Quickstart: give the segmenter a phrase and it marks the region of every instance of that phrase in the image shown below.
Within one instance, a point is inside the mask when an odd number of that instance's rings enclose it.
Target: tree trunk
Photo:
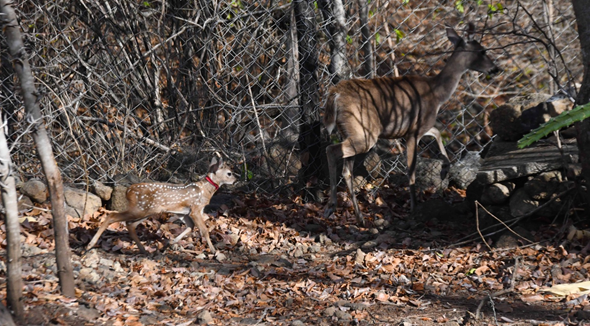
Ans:
[[[5,219],[7,247],[7,299],[8,307],[13,313],[16,319],[20,321],[24,316],[24,311],[21,299],[23,285],[21,275],[21,262],[20,227],[17,203],[18,202],[15,184],[15,179],[12,173],[14,169],[3,128],[0,131],[0,185],[2,192],[2,201],[5,211]],[[3,125],[7,122],[3,120]]]
[[[295,9],[293,5],[290,11],[290,26],[287,44],[289,48],[287,66],[287,77],[288,81],[285,91],[286,102],[288,106],[282,116],[284,125],[283,128],[283,136],[290,141],[297,139],[298,135],[298,129],[299,104],[300,104],[298,96],[299,90],[300,67],[299,62],[299,53],[296,21],[295,16]]]
[[[300,124],[306,123],[310,123],[311,119],[310,114],[317,111],[319,101],[318,92],[318,83],[316,73],[318,66],[318,51],[317,47],[315,18],[313,1],[309,0],[293,0],[297,30],[299,55],[300,77],[300,84],[299,88],[300,92],[301,116]]]
[[[75,294],[73,271],[71,266],[67,219],[66,220],[63,186],[61,175],[54,158],[51,144],[36,97],[37,92],[34,83],[33,75],[28,60],[14,9],[10,0],[0,0],[0,5],[5,21],[5,32],[8,45],[13,61],[14,69],[19,78],[27,119],[32,122],[33,137],[42,167],[47,180],[52,206],[53,224],[55,239],[57,268],[62,294],[73,298]]]
[[[363,70],[362,75],[366,78],[373,78],[374,67],[372,50],[371,39],[368,17],[368,0],[358,0],[359,11],[359,15],[361,27],[361,47],[363,54]]]
[[[331,1],[327,0],[319,0],[318,4],[321,10],[327,29],[328,40],[330,47],[331,60],[328,69],[331,74],[331,83],[336,84],[341,80],[350,79],[351,75],[346,56],[346,20],[344,6],[341,0],[335,0]]]
[[[590,100],[590,0],[572,0],[577,23],[582,55],[582,60],[584,67],[584,75],[581,87],[577,95],[576,101],[576,105],[587,104]],[[577,140],[579,151],[579,155],[582,166],[582,175],[586,182],[586,188],[590,187],[590,119],[587,119],[576,124]],[[590,190],[586,190],[586,203],[590,204]]]

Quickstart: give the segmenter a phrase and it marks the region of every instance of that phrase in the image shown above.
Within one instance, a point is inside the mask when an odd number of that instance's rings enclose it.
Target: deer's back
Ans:
[[[172,212],[185,214],[189,212],[191,207],[206,205],[208,201],[207,193],[200,187],[195,184],[183,185],[178,185],[163,183],[143,183],[133,185],[129,187],[126,194],[129,202],[129,207],[152,214],[162,212]]]
[[[367,129],[379,134],[380,138],[395,138],[404,136],[411,130],[411,126],[416,126],[419,119],[431,100],[432,94],[427,77],[417,76],[406,76],[402,77],[384,77],[372,79],[355,79],[343,81],[329,90],[336,98],[338,124],[341,126],[352,121],[358,121]]]

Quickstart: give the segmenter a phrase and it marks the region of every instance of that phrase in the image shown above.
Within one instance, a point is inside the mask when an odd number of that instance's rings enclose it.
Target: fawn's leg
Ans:
[[[194,227],[194,223],[191,217],[187,214],[188,215],[183,216],[182,221],[186,224],[187,228],[172,241],[172,244],[178,243],[179,241],[189,233],[191,232]]]
[[[199,229],[202,239],[204,239],[207,243],[212,253],[216,253],[216,250],[212,243],[210,239],[209,232],[203,219],[203,208],[199,209],[196,209],[192,210],[190,215],[194,223]]]
[[[115,213],[109,214],[105,220],[102,223],[99,228],[99,229],[88,245],[87,244],[86,250],[89,250],[94,247],[96,243],[102,234],[108,227],[110,225],[113,223],[122,221],[124,217],[124,214],[116,212]]]
[[[136,229],[137,225],[143,221],[141,220],[137,221],[130,221],[126,222],[126,225],[128,229],[129,233],[131,237],[134,241],[142,254],[147,254],[147,252],[142,244],[139,239],[136,233]]]

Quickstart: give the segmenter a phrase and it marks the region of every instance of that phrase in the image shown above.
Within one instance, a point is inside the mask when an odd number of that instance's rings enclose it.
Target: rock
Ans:
[[[507,185],[500,183],[495,183],[485,188],[481,197],[481,203],[485,205],[491,204],[494,205],[500,205],[506,202],[510,196],[515,187],[515,184],[510,182],[506,182]]]
[[[517,149],[516,142],[512,143],[499,142],[494,141],[490,147],[476,179],[480,184],[485,185],[523,177],[533,176],[543,172],[561,170],[566,164],[578,161],[578,149],[574,139],[570,140],[564,140],[562,148],[563,154],[556,146],[539,143],[523,149]]]
[[[204,310],[198,314],[197,318],[196,323],[200,325],[206,325],[212,322],[213,320],[213,319],[209,311],[208,310]]]
[[[495,134],[501,139],[507,141],[516,141],[522,137],[522,130],[518,126],[519,119],[521,114],[520,110],[509,104],[505,104],[497,108],[490,113],[490,126]]]
[[[88,321],[96,321],[101,315],[101,313],[97,310],[93,308],[89,308],[83,305],[79,305],[77,312],[77,315],[84,319]]]
[[[113,177],[114,182],[115,180],[115,185],[117,185],[130,186],[130,185],[142,182],[142,181],[138,176],[133,173],[129,172],[131,173],[122,174],[118,174]]]
[[[109,205],[109,209],[115,211],[125,211],[127,208],[128,202],[126,196],[127,186],[120,185],[116,185],[113,190],[111,197],[111,199]]]
[[[336,307],[332,306],[327,308],[326,308],[323,313],[323,315],[327,317],[331,317],[335,315],[335,314],[338,309]]]
[[[535,209],[539,206],[539,202],[531,199],[523,188],[521,188],[516,190],[510,199],[510,212],[513,217],[517,217],[522,216],[529,213]]]
[[[305,326],[306,324],[300,320],[295,320],[291,322],[291,326]]]
[[[227,258],[227,256],[221,252],[219,251],[217,251],[215,255],[215,259],[220,262],[222,262],[226,260]]]
[[[159,325],[162,323],[153,315],[142,315],[139,320],[142,325]]]
[[[19,195],[17,194],[18,197],[17,202],[17,209],[19,213],[27,212],[32,210],[34,207],[33,202],[30,197],[29,197],[25,195]],[[4,213],[4,207],[2,202],[0,199],[0,212]]]
[[[113,188],[105,185],[99,181],[95,181],[93,184],[92,188],[94,193],[99,196],[102,200],[107,201],[111,199],[112,191],[113,193]]]
[[[455,163],[450,166],[449,173],[449,178],[451,182],[461,189],[466,189],[475,179],[479,170],[481,166],[481,159],[479,153],[474,151],[469,151],[462,159]]]
[[[443,221],[453,221],[458,219],[461,215],[456,208],[449,204],[441,198],[435,198],[418,204],[415,210],[411,216],[413,221],[420,223],[436,220]],[[403,225],[395,225],[401,227],[406,227]]]
[[[570,163],[566,165],[566,175],[569,180],[575,180],[582,175],[582,167],[581,163]]]
[[[441,191],[448,188],[449,180],[447,179],[442,179],[443,166],[444,164],[443,160],[436,159],[418,158],[416,169],[416,187],[423,190],[429,188],[434,187],[437,192]]]
[[[68,187],[64,187],[64,194],[65,200],[67,205],[74,209],[77,215],[71,215],[74,217],[82,217],[86,215],[95,213],[102,205],[102,201],[99,197],[94,194],[77,189]]]
[[[78,276],[82,281],[93,284],[99,281],[101,277],[96,271],[96,269],[92,268],[82,268],[81,270],[80,268],[79,276]]]
[[[531,241],[535,241],[533,235],[527,230],[522,227],[518,226],[512,230],[517,234],[515,234],[508,230],[504,231],[498,238],[494,244],[494,248],[509,248],[516,247],[528,242],[520,237],[522,237]]]
[[[572,102],[568,99],[562,99],[547,103],[550,104],[548,108],[550,116],[553,117],[557,116],[566,111],[570,110],[574,107],[573,106]]]
[[[558,171],[550,171],[541,173],[525,183],[523,187],[529,197],[534,200],[540,201],[549,199],[555,192],[557,188],[562,181],[562,174]]]
[[[493,205],[487,205],[484,209],[478,206],[478,212],[479,224],[480,230],[490,226],[499,224],[498,219],[502,221],[507,221],[513,218],[510,211],[510,207],[506,205],[495,206]]]
[[[352,320],[352,316],[348,313],[344,311],[340,310],[336,310],[335,314],[334,315],[340,320],[347,321]]]
[[[28,244],[24,243],[21,244],[22,256],[25,257],[33,256],[45,253],[47,253],[47,250],[41,249],[40,248],[36,246],[32,246]]]
[[[81,260],[82,266],[91,268],[95,268],[99,265],[100,258],[96,250],[90,250],[83,256]]]
[[[32,179],[22,184],[20,190],[21,192],[32,199],[35,202],[39,203],[43,203],[47,200],[48,196],[48,192],[47,187],[44,182],[37,179]]]
[[[355,262],[357,264],[362,266],[364,264],[364,260],[366,255],[361,249],[357,249],[356,253]]]

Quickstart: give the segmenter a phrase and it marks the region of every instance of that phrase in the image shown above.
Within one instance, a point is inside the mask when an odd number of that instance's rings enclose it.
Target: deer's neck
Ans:
[[[433,80],[434,84],[433,86],[435,95],[439,100],[441,104],[449,99],[456,89],[462,76],[467,70],[459,59],[455,52],[449,59],[447,63],[443,69]]]

